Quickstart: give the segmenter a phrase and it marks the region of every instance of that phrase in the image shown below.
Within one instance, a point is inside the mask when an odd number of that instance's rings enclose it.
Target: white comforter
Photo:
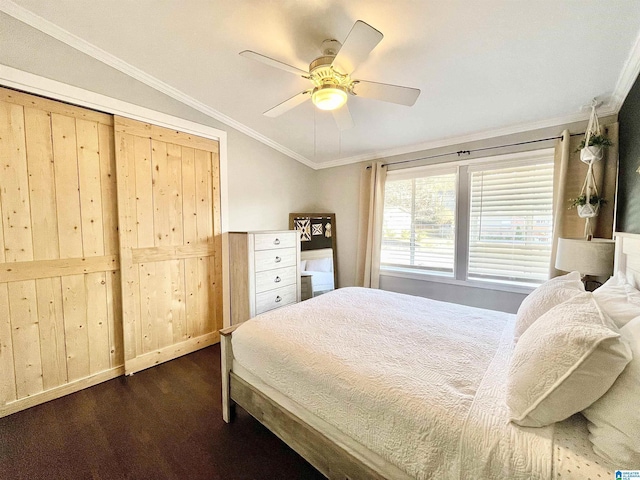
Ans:
[[[298,304],[262,314],[239,327],[232,337],[235,360],[252,374],[416,478],[527,478],[550,478],[552,473],[552,428],[527,429],[510,424],[504,400],[505,379],[512,347],[513,315],[376,290],[347,287]]]

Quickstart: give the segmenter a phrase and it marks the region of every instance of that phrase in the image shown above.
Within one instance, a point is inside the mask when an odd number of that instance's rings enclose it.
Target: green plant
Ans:
[[[583,194],[574,199],[570,199],[571,203],[570,208],[575,208],[579,206],[583,206],[587,204],[587,196]],[[606,200],[597,195],[591,195],[589,199],[589,204],[593,206],[600,205],[601,206],[607,203]]]
[[[613,142],[606,137],[602,135],[592,135],[589,139],[589,146],[597,146],[606,147],[613,146]],[[582,140],[578,147],[575,151],[579,151],[585,148],[585,139]]]

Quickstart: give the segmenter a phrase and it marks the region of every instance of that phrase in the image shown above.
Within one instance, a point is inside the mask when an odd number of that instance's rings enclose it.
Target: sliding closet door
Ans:
[[[116,202],[115,165],[112,116],[0,88],[0,416],[37,404],[121,374],[123,360]]]
[[[124,326],[125,370],[129,374],[209,345],[219,340],[218,329],[222,328],[222,280],[218,142],[115,116],[115,124]]]

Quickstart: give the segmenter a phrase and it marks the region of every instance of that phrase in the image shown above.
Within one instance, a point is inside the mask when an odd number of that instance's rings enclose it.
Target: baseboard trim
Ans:
[[[124,374],[124,365],[121,365],[59,386],[9,403],[5,405],[0,406],[0,418],[32,407],[79,391],[117,377]]]
[[[0,418],[82,390],[112,379],[125,374],[130,375],[134,373],[212,345],[219,342],[220,337],[219,332],[216,331],[143,355],[127,362],[127,370],[124,365],[118,366],[59,386],[0,406]]]
[[[155,351],[141,355],[125,362],[125,375],[131,375],[140,371],[198,350],[219,342],[220,336],[218,331],[193,338],[177,344],[171,345]]]

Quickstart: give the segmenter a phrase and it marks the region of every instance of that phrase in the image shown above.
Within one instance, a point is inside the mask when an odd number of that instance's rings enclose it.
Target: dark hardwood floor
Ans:
[[[223,422],[221,414],[220,353],[219,344],[127,377],[121,377],[10,416],[0,419],[0,479],[301,479],[322,479],[322,475],[242,409],[238,408],[235,421],[229,425]]]

